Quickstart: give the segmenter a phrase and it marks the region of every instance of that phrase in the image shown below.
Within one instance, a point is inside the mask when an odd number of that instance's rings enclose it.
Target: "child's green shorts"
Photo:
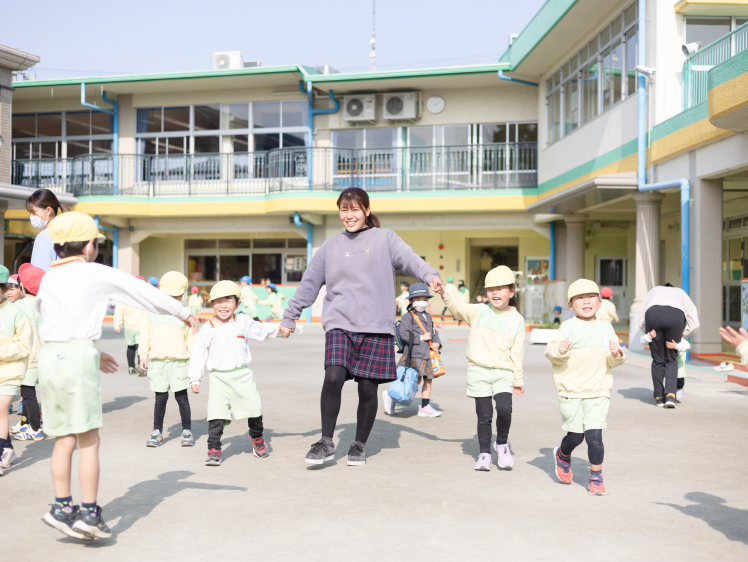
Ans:
[[[140,330],[136,330],[125,328],[124,330],[126,342],[128,346],[138,345],[140,337]]]
[[[475,398],[480,397],[491,397],[498,393],[509,393],[513,392],[514,384],[514,375],[511,370],[490,368],[472,365],[469,365],[467,371],[467,396]]]
[[[607,417],[610,401],[610,397],[582,398],[566,398],[559,396],[559,406],[563,422],[562,427],[566,432],[582,433],[590,429],[605,429],[607,426]]]
[[[25,376],[21,384],[24,386],[30,386],[35,387],[38,383],[38,366],[33,368],[28,368],[26,372]]]
[[[190,386],[188,372],[189,360],[171,361],[165,361],[154,359],[149,360],[147,373],[150,383],[150,389],[154,392],[177,392],[186,389]]]
[[[39,381],[44,419],[44,432],[52,436],[61,436],[84,433],[90,430],[102,427],[103,420],[99,374],[100,356],[92,341],[71,341],[69,342],[47,342],[40,352],[38,360]]]
[[[19,385],[0,385],[0,396],[16,396],[19,392]]]
[[[252,372],[247,366],[227,371],[211,371],[207,413],[208,421],[219,419],[227,420],[236,419],[254,418],[262,415],[262,407],[260,398]]]

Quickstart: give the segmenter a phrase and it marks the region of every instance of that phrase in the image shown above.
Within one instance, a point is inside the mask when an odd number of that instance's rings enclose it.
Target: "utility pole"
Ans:
[[[375,36],[375,8],[376,0],[373,0],[372,19],[372,35],[370,41],[371,47],[370,58],[371,62],[370,71],[375,73],[376,69],[376,65],[375,60],[376,55]]]

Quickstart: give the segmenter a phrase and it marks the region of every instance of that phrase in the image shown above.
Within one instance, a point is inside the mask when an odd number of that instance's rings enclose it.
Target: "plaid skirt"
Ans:
[[[348,379],[357,379],[362,378],[385,382],[389,382],[396,379],[395,344],[394,336],[389,334],[356,333],[337,328],[326,332],[324,366],[344,366],[349,372]]]
[[[403,353],[402,357],[398,363],[398,366],[403,366],[407,367],[409,366],[418,372],[420,377],[428,379],[434,379],[433,369],[431,365],[430,359],[427,359],[412,357],[410,365],[407,365],[407,353]]]

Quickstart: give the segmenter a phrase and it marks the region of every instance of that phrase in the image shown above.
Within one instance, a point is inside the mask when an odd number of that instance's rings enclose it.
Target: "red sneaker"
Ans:
[[[556,475],[561,482],[565,484],[570,484],[572,481],[573,475],[572,471],[570,467],[570,462],[564,461],[560,456],[559,451],[560,447],[554,448],[555,470]]]
[[[255,456],[259,458],[267,458],[269,455],[268,449],[263,436],[258,437],[260,438],[251,438],[253,446],[253,451]]]
[[[589,481],[589,495],[604,496],[608,494],[604,486],[603,482],[603,478],[600,476],[590,476]]]
[[[208,453],[208,457],[204,464],[207,466],[220,466],[221,462],[222,462],[221,457],[221,450],[213,448],[214,449],[209,449]]]

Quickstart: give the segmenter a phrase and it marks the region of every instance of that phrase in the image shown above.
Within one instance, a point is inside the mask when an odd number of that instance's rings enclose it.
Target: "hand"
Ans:
[[[430,333],[426,333],[428,334],[423,334],[421,337],[422,341],[431,341],[432,337]]]
[[[653,339],[653,340],[656,339],[656,331],[653,329],[648,333],[649,337]]]
[[[671,342],[666,342],[666,347],[669,349],[676,349],[678,344],[674,341],[669,341]]]
[[[570,342],[566,340],[562,340],[559,344],[559,348],[561,352],[565,352],[569,350],[571,344]]]
[[[438,352],[440,349],[440,344],[438,343],[433,343],[432,342],[431,347],[435,352]]]
[[[738,331],[731,327],[727,327],[725,328],[719,328],[720,335],[725,342],[731,346],[736,348],[743,342],[748,340],[748,333],[745,329],[741,327]]]
[[[444,294],[445,284],[440,278],[435,278],[431,281],[430,286],[431,290],[440,295]]]
[[[295,329],[287,328],[283,326],[279,327],[279,332],[284,338],[288,338],[291,334],[295,332]]]
[[[120,327],[114,327],[115,331],[117,334],[121,333],[121,331]]]
[[[190,315],[185,321],[184,319],[184,323],[192,328],[192,333],[195,334],[197,333],[199,326],[199,321],[192,315]]]
[[[100,370],[105,373],[112,374],[116,372],[119,366],[119,365],[112,356],[106,353],[102,352],[100,354]]]
[[[611,353],[611,355],[615,358],[619,358],[622,356],[622,352],[619,345],[617,341],[610,340],[609,343],[609,349]]]
[[[522,396],[524,393],[524,386],[520,386],[518,387],[514,387],[513,390],[515,395]]]
[[[146,370],[148,369],[148,358],[146,357],[141,357],[140,360],[140,365],[141,369],[145,371]]]
[[[191,389],[194,394],[198,394],[200,391],[200,385],[198,384],[192,384],[191,387]]]

